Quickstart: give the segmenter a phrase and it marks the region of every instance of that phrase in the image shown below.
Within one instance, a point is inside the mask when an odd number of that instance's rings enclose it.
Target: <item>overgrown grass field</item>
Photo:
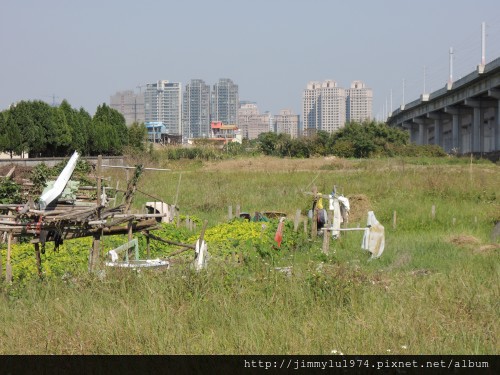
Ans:
[[[181,215],[193,217],[198,223],[196,231],[167,225],[160,233],[178,240],[194,242],[200,231],[202,220],[209,220],[206,238],[211,256],[207,269],[196,273],[190,265],[192,252],[172,258],[172,268],[166,271],[107,270],[90,275],[85,270],[90,240],[67,241],[57,253],[49,245],[42,259],[45,276],[42,281],[36,277],[34,256],[29,245],[17,245],[13,255],[14,281],[12,285],[2,282],[0,296],[0,354],[332,354],[499,354],[499,275],[499,244],[490,237],[495,223],[500,219],[499,198],[500,174],[498,165],[464,159],[389,159],[349,160],[330,158],[296,160],[260,157],[213,162],[199,161],[172,161],[160,158],[147,161],[151,166],[171,168],[169,172],[145,171],[138,189],[173,204],[176,199]],[[351,227],[366,226],[366,210],[373,210],[385,229],[386,242],[385,251],[379,259],[369,260],[369,253],[360,250],[362,233],[350,232],[330,244],[330,254],[322,254],[322,237],[312,240],[304,232],[302,225],[294,233],[293,220],[297,208],[305,212],[311,205],[311,197],[305,194],[315,184],[320,192],[329,193],[334,186],[347,197],[352,197]],[[282,246],[278,249],[273,240],[277,223],[227,223],[228,205],[250,213],[257,211],[282,211],[288,215]],[[123,242],[122,237],[104,239],[102,253]],[[154,244],[154,256],[166,257],[174,249]],[[113,170],[111,187],[119,179],[124,187],[125,172]],[[137,210],[150,198],[138,194],[135,203]],[[5,269],[5,245],[1,245],[3,264]]]

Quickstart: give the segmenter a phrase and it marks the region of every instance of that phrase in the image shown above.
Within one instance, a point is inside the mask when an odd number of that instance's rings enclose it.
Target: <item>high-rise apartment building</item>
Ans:
[[[239,100],[238,85],[234,84],[232,80],[226,78],[224,79],[220,79],[213,87],[211,95],[211,121],[220,121],[225,124],[237,125],[238,120],[237,115],[239,104]]]
[[[256,104],[251,102],[243,103],[238,111],[238,126],[242,133],[242,137],[248,139],[256,139],[259,134],[271,131],[271,115],[268,113],[260,114],[259,110]]]
[[[274,116],[274,122],[276,131],[278,134],[282,133],[289,134],[293,138],[297,138],[299,135],[299,115],[295,115],[291,110],[285,109],[286,110],[281,110],[279,114]]]
[[[353,81],[350,88],[346,89],[339,87],[335,81],[329,80],[322,82],[312,81],[308,83],[306,88],[303,93],[303,132],[310,135],[319,130],[323,130],[329,132],[333,132],[345,126],[345,122],[361,122],[372,119],[372,111],[373,93],[371,89],[366,87],[364,83],[360,81]]]
[[[110,107],[116,110],[121,113],[124,117],[127,125],[128,126],[135,122],[142,123],[145,121],[144,104],[144,94],[140,93],[138,94],[131,90],[126,90],[117,92],[114,95],[110,96]]]
[[[210,132],[210,86],[200,79],[193,79],[187,84],[183,95],[182,116],[182,133],[184,138],[204,138],[209,136]]]
[[[160,80],[155,83],[147,84],[144,96],[145,106],[145,123],[157,123],[161,122],[165,127],[168,134],[174,135],[174,134],[178,135],[182,134],[181,119],[182,119],[181,112],[182,97],[181,94],[181,83],[175,82],[170,83],[168,80]]]
[[[361,122],[372,119],[372,111],[373,93],[372,89],[366,87],[364,83],[360,81],[353,81],[351,84],[350,89],[346,89],[346,118],[347,122]]]

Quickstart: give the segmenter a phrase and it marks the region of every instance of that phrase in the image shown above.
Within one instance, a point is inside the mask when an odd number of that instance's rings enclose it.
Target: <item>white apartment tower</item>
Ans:
[[[144,96],[145,106],[145,119],[146,123],[151,122],[162,122],[165,127],[168,134],[174,135],[174,134],[178,135],[182,134],[181,121],[181,106],[182,102],[181,89],[181,83],[172,82],[172,83],[166,80],[160,80],[155,83],[147,84]]]
[[[361,122],[372,119],[372,111],[373,93],[372,89],[366,87],[364,83],[360,81],[353,81],[349,89],[346,90],[346,118],[347,122]]]
[[[237,114],[239,106],[239,100],[238,85],[234,84],[231,79],[223,78],[213,85],[213,89],[211,95],[211,109],[210,113],[211,121],[220,121],[227,125],[237,125],[238,117],[237,119]]]
[[[285,109],[286,110],[281,110],[279,114],[274,116],[274,120],[276,131],[278,134],[282,133],[289,134],[292,139],[299,137],[299,115],[295,115],[291,110]]]
[[[303,94],[303,110],[304,132],[309,135],[315,131],[321,130],[329,132],[333,132],[345,126],[346,118],[346,96],[345,89],[338,87],[337,82],[332,80],[327,80],[321,83],[315,81],[309,82]]]
[[[142,93],[137,94],[130,90],[116,92],[114,95],[110,96],[110,107],[116,110],[121,113],[124,117],[127,125],[128,126],[135,122],[139,123],[143,123],[145,121],[144,106],[144,94]]]
[[[184,138],[204,138],[209,136],[210,132],[210,86],[200,79],[192,79],[186,86],[183,96],[182,117],[182,129]]]

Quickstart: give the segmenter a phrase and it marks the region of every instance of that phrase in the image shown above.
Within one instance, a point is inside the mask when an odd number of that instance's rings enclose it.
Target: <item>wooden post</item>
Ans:
[[[314,209],[313,212],[312,224],[311,231],[311,238],[314,239],[317,237],[317,223],[318,213],[316,209]]]
[[[133,240],[133,222],[134,221],[130,220],[128,222],[128,240],[129,242]]]
[[[454,227],[456,223],[456,218],[455,217],[452,219],[452,223]]]
[[[237,204],[236,206],[236,210],[235,214],[236,218],[239,218],[240,216],[240,204]]]
[[[150,259],[150,241],[149,232],[150,231],[146,230],[146,253],[147,253],[146,255],[147,259]]]
[[[297,208],[294,220],[294,232],[297,232],[300,221],[301,211],[302,210],[298,209]]]
[[[101,204],[101,179],[102,159],[102,155],[98,155],[97,164],[97,172],[96,170],[97,176],[97,206],[99,207]],[[100,218],[100,209],[98,212],[98,218]]]
[[[393,229],[396,229],[397,223],[397,215],[396,211],[393,211]]]
[[[34,245],[36,261],[37,265],[38,276],[41,278],[42,277],[41,258],[40,252],[39,243],[35,243]]]
[[[7,250],[6,269],[6,281],[8,282],[12,282],[12,267],[10,263],[11,253],[12,233],[13,232],[9,232],[8,235],[8,245]]]
[[[323,230],[323,243],[322,252],[325,254],[329,254],[329,249],[330,235],[330,231],[328,230]]]
[[[189,216],[186,216],[185,223],[185,227],[188,229],[190,229],[189,224],[190,220]]]
[[[228,220],[232,220],[233,217],[232,212],[232,207],[231,204],[228,208]]]
[[[93,272],[96,265],[97,265],[99,257],[100,241],[100,237],[101,237],[100,233],[98,233],[93,236],[93,244],[92,248],[90,252],[89,267],[89,272]]]
[[[327,223],[325,224],[333,225],[333,211],[329,211],[331,210],[327,211]]]
[[[433,220],[435,219],[436,211],[436,206],[434,205],[432,205],[431,210],[431,216]]]

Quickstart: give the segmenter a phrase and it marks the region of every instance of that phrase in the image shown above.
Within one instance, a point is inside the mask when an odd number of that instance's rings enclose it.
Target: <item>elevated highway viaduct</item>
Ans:
[[[445,151],[460,154],[472,153],[477,154],[500,152],[500,57],[485,65],[478,66],[477,70],[458,80],[448,84],[441,89],[429,94],[424,94],[418,99],[402,106],[390,114],[387,123],[391,126],[404,128],[409,131],[411,142],[421,145],[434,144],[441,146]]]

